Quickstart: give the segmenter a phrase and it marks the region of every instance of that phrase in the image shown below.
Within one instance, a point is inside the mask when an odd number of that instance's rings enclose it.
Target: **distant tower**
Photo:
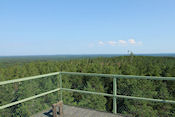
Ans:
[[[128,50],[128,54],[129,56],[133,56],[134,54],[132,51]]]
[[[130,53],[130,50],[127,51],[129,56]]]

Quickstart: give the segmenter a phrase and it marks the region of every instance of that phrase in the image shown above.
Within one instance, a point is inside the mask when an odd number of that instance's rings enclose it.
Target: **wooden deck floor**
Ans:
[[[64,117],[125,117],[120,115],[115,115],[111,113],[102,112],[89,109],[86,109],[77,107],[64,105],[63,108]],[[52,113],[51,108],[50,110],[46,110],[42,112],[38,113],[37,114],[32,116],[33,117],[52,117]]]

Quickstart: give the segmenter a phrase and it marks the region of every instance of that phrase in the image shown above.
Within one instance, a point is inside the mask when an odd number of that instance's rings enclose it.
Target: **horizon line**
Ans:
[[[32,55],[0,55],[0,57],[19,57],[34,56],[81,56],[96,55],[129,55],[129,53],[125,54],[127,53],[123,54],[117,53],[119,54],[114,53],[108,54],[109,53],[105,53],[103,54],[48,54],[34,55],[30,54]],[[166,54],[164,55],[169,54],[175,54],[175,53],[134,53],[134,55],[157,55],[161,54],[159,55]]]

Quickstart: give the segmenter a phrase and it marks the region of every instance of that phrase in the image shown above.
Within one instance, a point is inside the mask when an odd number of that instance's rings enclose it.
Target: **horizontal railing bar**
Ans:
[[[158,99],[146,98],[138,97],[128,96],[120,95],[116,95],[117,98],[121,98],[130,99],[139,100],[150,101],[154,102],[167,103],[175,104],[175,101],[171,100],[166,100]]]
[[[0,85],[3,85],[12,83],[24,81],[36,79],[50,76],[57,75],[59,74],[59,72],[55,72],[55,73],[46,74],[40,75],[29,77],[28,77],[17,79],[5,81],[0,82]]]
[[[27,101],[35,99],[39,97],[41,97],[47,95],[51,93],[53,93],[60,90],[60,88],[58,88],[47,92],[36,95],[22,100],[11,103],[1,106],[0,105],[0,110],[3,109],[16,105]]]
[[[91,73],[85,73],[71,72],[59,72],[62,74],[73,75],[86,76],[90,76],[103,77],[107,77],[112,78],[116,76],[113,74],[105,74]]]
[[[150,80],[175,80],[175,77],[164,77],[150,76],[141,76],[127,75],[123,75],[109,74],[105,74],[91,73],[85,73],[71,72],[60,72],[61,74],[76,75],[85,76],[89,76],[104,77],[117,78],[132,79],[143,79],[147,80],[145,79]]]
[[[0,86],[3,85],[18,82],[30,80],[41,78],[49,76],[52,76],[57,75],[61,73],[62,74],[74,75],[87,76],[107,77],[112,78],[116,78],[133,79],[139,79],[156,80],[175,80],[175,77],[165,77],[147,76],[141,76],[125,75],[107,74],[88,73],[84,73],[70,72],[56,72],[54,73],[53,73],[41,75],[29,77],[19,79],[4,81],[0,82]],[[52,93],[57,91],[62,90],[76,92],[90,94],[101,95],[110,97],[114,97],[128,99],[142,100],[149,101],[165,103],[170,103],[175,104],[175,101],[170,100],[154,99],[150,98],[136,97],[131,96],[119,95],[114,96],[113,94],[102,93],[96,92],[87,91],[79,90],[64,88],[59,88],[54,90],[53,90],[37,95],[24,99],[19,101],[13,102],[12,103],[1,106],[0,105],[0,110],[3,109],[19,104],[36,98]]]
[[[175,101],[169,100],[155,99],[149,98],[135,97],[131,96],[117,95],[115,96],[111,94],[104,93],[94,92],[88,91],[78,90],[65,88],[61,88],[61,90],[69,91],[81,93],[91,94],[100,95],[111,97],[123,98],[128,99],[142,100],[147,101],[157,102],[164,103],[168,103],[175,104]]]
[[[66,91],[76,92],[81,93],[91,94],[100,95],[111,97],[113,97],[113,95],[112,94],[102,93],[94,92],[81,90],[70,89],[66,88],[61,88],[61,90]]]
[[[141,76],[125,75],[118,75],[112,74],[114,75],[109,74],[105,74],[89,73],[85,73],[69,72],[56,72],[54,73],[53,73],[41,75],[36,76],[28,77],[17,79],[5,81],[0,82],[0,85],[3,85],[12,83],[24,81],[36,79],[49,76],[58,75],[59,73],[64,74],[74,75],[89,76],[105,77],[115,78],[119,78],[132,79],[141,79],[156,80],[175,80],[175,77],[164,77],[148,76]]]

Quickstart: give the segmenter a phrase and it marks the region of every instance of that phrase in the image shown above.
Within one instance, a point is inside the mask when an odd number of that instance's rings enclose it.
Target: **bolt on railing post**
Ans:
[[[62,76],[60,72],[59,76],[60,84],[60,99],[62,102]]]
[[[113,80],[113,113],[116,114],[117,114],[117,98],[116,100],[117,90],[116,81],[116,77],[114,77]]]

